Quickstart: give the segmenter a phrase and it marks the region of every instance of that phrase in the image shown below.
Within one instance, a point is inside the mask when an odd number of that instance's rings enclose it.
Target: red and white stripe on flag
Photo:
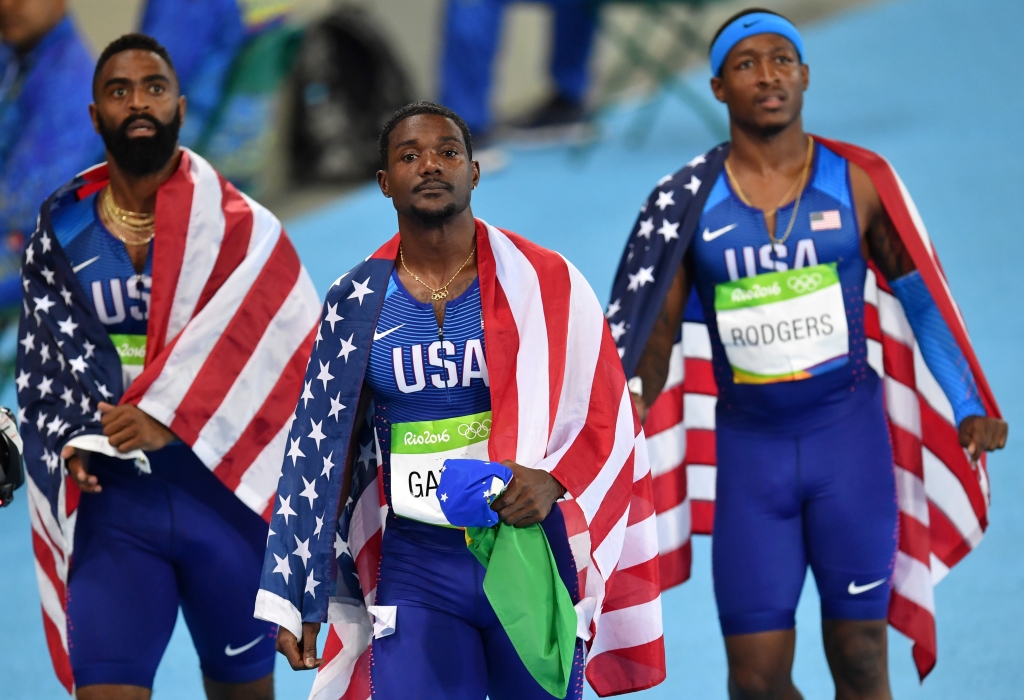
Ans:
[[[978,545],[987,526],[989,490],[985,459],[972,466],[960,444],[951,406],[924,362],[901,305],[873,268],[868,271],[865,286],[865,320],[869,362],[884,382],[899,505],[899,539],[888,622],[913,641],[915,664],[922,679],[934,667],[937,656],[933,588],[957,562]],[[688,579],[690,558],[689,533],[712,534],[715,488],[714,410],[717,393],[710,366],[711,348],[705,324],[683,323],[683,340],[674,346],[667,386],[650,409],[645,425],[655,484],[663,588]],[[892,167],[881,157],[850,145],[826,140],[826,145],[867,170],[900,234],[914,258],[946,320],[968,358],[989,412],[999,414],[971,347],[963,323],[916,207]]]
[[[229,184],[204,159],[188,151],[188,178],[171,178],[159,191],[157,209],[157,245],[154,251],[154,277],[145,371],[126,391],[121,403],[133,403],[172,429],[240,500],[265,517],[276,490],[289,419],[300,391],[303,374],[319,318],[320,299],[293,246],[275,216]]]
[[[689,579],[691,559],[690,535],[711,533],[715,492],[715,410],[717,391],[711,365],[711,342],[704,323],[683,323],[682,340],[673,346],[666,387],[650,409],[644,426],[654,481],[663,590]]]

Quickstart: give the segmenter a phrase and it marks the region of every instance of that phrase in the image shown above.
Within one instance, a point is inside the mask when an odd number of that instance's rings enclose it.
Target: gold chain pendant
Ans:
[[[431,299],[434,301],[440,301],[445,299],[449,296],[448,287],[465,267],[473,257],[476,251],[476,245],[474,242],[474,246],[469,256],[463,263],[449,281],[440,288],[436,289],[428,285],[407,267],[404,258],[404,252],[401,244],[399,247],[400,260],[403,267],[416,281],[431,291]]]

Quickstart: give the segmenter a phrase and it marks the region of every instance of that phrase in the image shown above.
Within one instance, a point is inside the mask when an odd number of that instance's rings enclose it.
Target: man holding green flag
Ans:
[[[441,509],[450,524],[465,528],[468,549],[486,569],[483,586],[487,599],[527,670],[546,691],[557,697],[565,697],[572,665],[577,619],[571,598],[559,574],[557,563],[543,528],[538,524],[518,528],[500,522],[492,506],[513,476],[511,469],[499,463],[468,459],[449,459],[444,462],[437,492]]]
[[[469,199],[480,178],[469,131],[460,116],[434,103],[416,103],[399,110],[382,130],[379,184],[398,212],[399,233],[330,288],[289,434],[255,615],[280,624],[278,647],[296,670],[321,666],[311,697],[319,699],[515,700],[582,699],[584,676],[601,696],[649,688],[665,679],[657,540],[650,472],[644,439],[600,304],[583,276],[561,256],[473,217]],[[315,657],[319,623],[331,622],[322,664]]]

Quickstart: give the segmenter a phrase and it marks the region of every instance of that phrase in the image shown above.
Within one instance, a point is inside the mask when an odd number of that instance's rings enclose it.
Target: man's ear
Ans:
[[[184,123],[186,117],[187,107],[187,99],[185,95],[180,95],[178,99],[178,107],[182,124]]]
[[[479,183],[481,176],[481,171],[479,162],[474,159],[471,163],[471,167],[473,172],[472,177],[472,189],[475,189]]]
[[[390,190],[387,175],[387,171],[382,169],[377,171],[377,178],[378,184],[383,195],[387,198],[391,198]]]
[[[716,99],[721,103],[726,103],[726,98],[723,82],[721,78],[717,76],[713,76],[710,80],[711,89]]]
[[[101,132],[98,119],[98,111],[95,103],[90,103],[88,108],[91,122],[92,122],[94,130],[99,135]]]

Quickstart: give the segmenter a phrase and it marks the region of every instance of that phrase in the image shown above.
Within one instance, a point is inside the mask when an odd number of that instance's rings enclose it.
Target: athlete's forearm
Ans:
[[[643,386],[642,397],[646,406],[651,406],[663,389],[667,380],[672,349],[681,326],[683,313],[686,306],[692,279],[692,262],[688,255],[672,282],[647,343],[637,365],[634,375],[642,380]]]
[[[967,417],[972,415],[985,416],[986,412],[972,372],[965,357],[960,349],[919,273],[916,270],[891,282],[890,286],[901,304],[911,326],[925,362],[951,404],[957,427]]]

